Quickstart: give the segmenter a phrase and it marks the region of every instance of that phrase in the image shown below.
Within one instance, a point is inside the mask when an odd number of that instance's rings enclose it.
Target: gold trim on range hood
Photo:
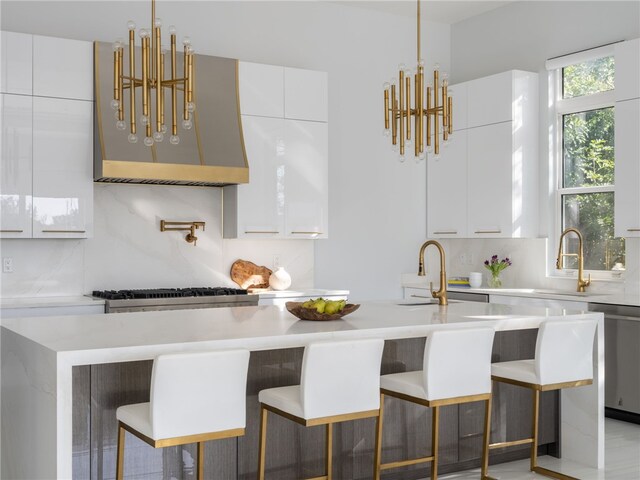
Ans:
[[[179,128],[180,144],[176,146],[170,144],[167,140],[150,148],[143,145],[142,129],[138,128],[139,141],[134,145],[127,141],[128,131],[117,131],[110,103],[113,95],[112,49],[110,43],[94,42],[95,87],[95,122],[96,130],[94,152],[94,178],[95,182],[208,186],[221,186],[249,182],[249,172],[243,137],[238,88],[238,60],[200,55],[195,55],[195,98],[197,107],[194,113],[194,127],[190,130]],[[124,102],[128,105],[129,97],[125,89]],[[183,60],[180,55],[178,65]],[[136,95],[139,102],[141,95]],[[165,105],[170,106],[168,100]]]

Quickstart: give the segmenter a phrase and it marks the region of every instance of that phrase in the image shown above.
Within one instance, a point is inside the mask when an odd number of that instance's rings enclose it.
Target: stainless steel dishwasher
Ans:
[[[589,303],[589,311],[604,312],[605,322],[605,416],[640,424],[640,307]]]

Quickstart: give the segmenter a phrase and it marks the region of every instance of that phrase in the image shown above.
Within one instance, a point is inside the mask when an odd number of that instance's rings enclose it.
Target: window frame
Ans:
[[[563,215],[562,200],[563,195],[570,195],[590,193],[615,193],[615,183],[611,185],[584,187],[563,187],[564,170],[563,115],[613,107],[615,110],[615,89],[591,94],[563,99],[563,67],[589,60],[578,57],[574,59],[569,56],[559,65],[554,65],[555,68],[549,70],[550,87],[549,92],[550,146],[549,151],[551,155],[550,168],[553,176],[552,189],[554,211],[550,219],[550,229],[553,242],[552,247],[547,249],[548,277],[568,278],[577,277],[577,269],[567,268],[558,271],[555,264],[557,256],[559,238],[562,232]],[[622,281],[625,275],[625,271],[597,270],[585,270],[585,276],[590,274],[593,279],[599,280]],[[614,56],[613,49],[591,57],[598,58]]]

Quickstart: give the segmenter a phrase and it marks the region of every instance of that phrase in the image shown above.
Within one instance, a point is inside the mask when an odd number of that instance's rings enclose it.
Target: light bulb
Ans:
[[[421,162],[425,160],[426,156],[424,152],[420,152],[417,158],[418,158],[418,161]]]
[[[164,124],[162,124],[161,131],[163,134],[167,132],[167,126]]]
[[[447,72],[443,72],[441,75],[441,77],[443,80],[447,80],[449,78],[449,74]]]
[[[156,17],[154,21],[154,26],[158,28],[162,27],[162,19]]]
[[[434,155],[434,160],[438,160],[440,159],[440,155],[439,153]]]
[[[141,29],[139,33],[139,36],[142,38],[147,38],[149,35],[149,33],[147,29]]]
[[[193,54],[195,53],[195,49],[190,45],[187,45],[186,50],[188,54]]]
[[[125,130],[126,126],[125,122],[120,120],[116,122],[116,129],[121,131]]]
[[[152,137],[145,137],[144,140],[144,145],[148,147],[150,147],[153,145],[154,141]]]
[[[117,40],[117,41],[114,42],[112,46],[113,50],[114,51],[116,52],[123,48],[123,46],[122,42],[121,42]]]
[[[383,88],[384,90],[388,90],[390,87],[390,83],[388,82],[384,82],[383,84]]]
[[[398,71],[404,71],[406,68],[405,64],[403,63],[402,63],[398,65]]]
[[[141,124],[146,126],[149,122],[149,117],[145,115],[141,115],[140,118],[140,120]]]
[[[118,110],[120,105],[120,104],[119,100],[115,99],[112,99],[110,103],[112,109],[114,110]]]
[[[424,59],[420,59],[418,63],[418,64],[420,67],[424,67],[425,63]]]
[[[182,121],[182,125],[185,130],[190,130],[192,127],[192,121],[189,119]]]
[[[183,42],[182,42],[184,46],[188,46],[191,45],[191,41],[190,37],[186,36],[184,37],[183,38]]]
[[[161,54],[164,55],[168,52],[168,49],[166,45],[162,45],[161,48]]]
[[[130,30],[135,30],[136,26],[135,22],[131,20],[130,19],[127,23],[127,29]]]
[[[399,147],[396,143],[396,145],[392,145],[392,150],[395,154],[396,153],[399,151]]]
[[[170,143],[173,145],[178,145],[180,141],[180,137],[176,135],[172,135],[170,138]]]
[[[440,65],[439,63],[435,63],[433,69],[434,67],[434,70],[438,71],[440,69]]]
[[[189,112],[193,112],[195,109],[195,103],[192,102],[188,102],[187,105],[187,109]]]
[[[406,159],[405,155],[404,154],[400,154],[398,157],[398,161],[401,163],[404,163]]]
[[[128,135],[128,141],[131,143],[137,143],[138,139],[137,135],[132,133]]]
[[[389,137],[391,134],[391,130],[389,129],[384,129],[383,132],[383,136],[385,137]]]
[[[391,80],[391,84],[392,86],[396,86],[397,82],[396,78],[392,78]]]
[[[154,141],[159,143],[163,141],[164,137],[164,134],[161,132],[156,131],[153,135],[153,139]]]
[[[442,143],[442,144],[444,148],[448,148],[450,143],[449,140],[444,140]]]
[[[168,31],[170,35],[175,35],[176,33],[176,29],[175,25],[169,25],[168,30]]]
[[[405,72],[405,77],[409,77],[413,74],[412,73],[411,69],[407,69],[409,68],[405,69],[404,74]]]
[[[410,147],[412,145],[412,141],[411,139],[407,139],[405,142],[405,146],[408,147]]]
[[[120,119],[120,115],[118,111],[115,111],[114,114],[115,121],[116,119],[117,121]]]
[[[431,146],[427,146],[426,152],[430,154],[431,153],[433,152],[433,147]]]

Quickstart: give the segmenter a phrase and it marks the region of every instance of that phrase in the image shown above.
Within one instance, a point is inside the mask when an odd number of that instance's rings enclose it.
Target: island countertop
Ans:
[[[149,359],[161,353],[199,349],[240,347],[255,350],[286,348],[303,346],[312,341],[334,339],[375,338],[396,339],[423,336],[434,329],[490,326],[498,330],[512,330],[537,328],[541,320],[571,316],[584,316],[586,312],[507,305],[471,303],[452,303],[445,308],[434,304],[422,305],[400,301],[363,303],[358,310],[340,320],[320,322],[299,320],[287,311],[274,306],[242,307],[84,315],[75,316],[4,319],[1,326],[30,340],[57,354],[70,364],[77,365]],[[597,318],[602,314],[590,314]]]

